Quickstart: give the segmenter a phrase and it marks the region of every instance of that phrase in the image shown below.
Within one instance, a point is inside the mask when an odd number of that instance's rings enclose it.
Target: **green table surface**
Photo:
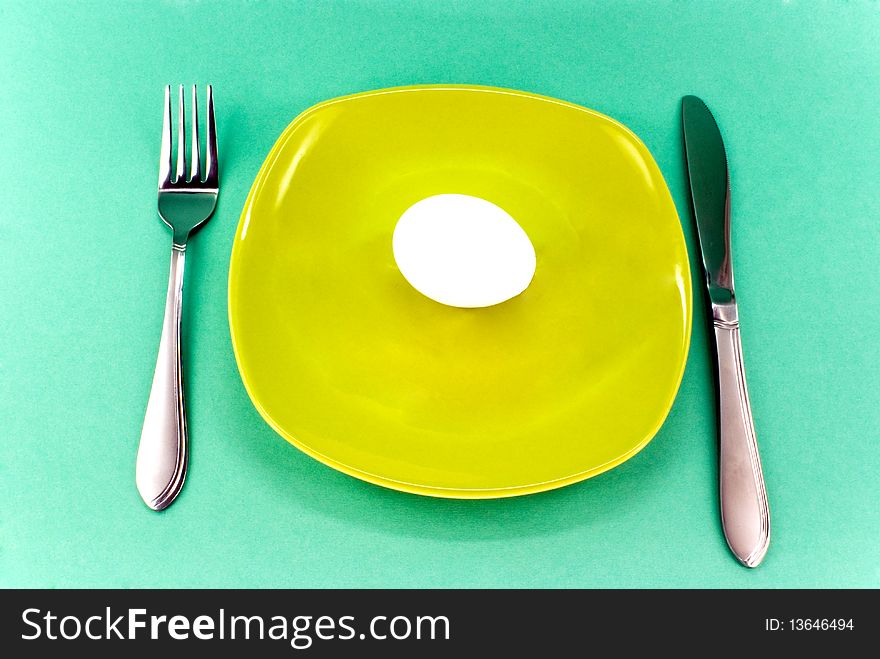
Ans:
[[[633,2],[61,2],[2,0],[0,4],[0,571],[0,585],[30,587],[797,587],[880,587],[880,499],[878,441],[880,422],[880,194],[880,2]],[[239,377],[230,345],[226,296],[229,255],[240,210],[259,166],[279,133],[301,111],[323,99],[364,90],[416,83],[475,83],[527,90],[589,106],[625,122],[647,144],[667,179],[687,237],[692,265],[699,263],[686,183],[680,131],[680,97],[691,92],[704,97],[715,112],[727,143],[731,169],[736,273],[749,382],[772,512],[773,538],[765,563],[753,572],[737,565],[725,546],[719,522],[713,364],[702,310],[706,300],[698,267],[692,270],[697,310],[686,373],[673,409],[655,440],[630,461],[594,479],[548,493],[507,500],[459,501],[422,498],[368,485],[315,462],[276,436],[251,405]],[[171,237],[156,215],[156,181],[163,84],[213,82],[218,112],[222,189],[216,215],[191,241],[187,266],[185,330],[191,461],[186,487],[174,505],[159,515],[144,507],[134,485],[134,461],[159,338]]]

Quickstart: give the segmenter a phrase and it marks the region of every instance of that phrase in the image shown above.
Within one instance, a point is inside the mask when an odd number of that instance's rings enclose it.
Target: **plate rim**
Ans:
[[[233,240],[227,279],[227,316],[232,347],[238,372],[250,401],[263,419],[279,436],[313,459],[335,470],[369,483],[405,493],[451,499],[491,499],[515,497],[558,489],[593,477],[610,470],[635,456],[652,441],[668,418],[680,390],[689,355],[692,336],[693,314],[693,292],[691,264],[681,219],[662,171],[647,146],[629,127],[614,118],[587,107],[545,95],[502,87],[470,84],[441,84],[405,85],[353,93],[320,101],[301,112],[285,127],[264,159],[246,197]],[[523,485],[495,488],[452,488],[425,485],[391,478],[356,468],[328,456],[302,442],[276,422],[254,394],[243,369],[233,322],[233,275],[238,253],[249,223],[253,199],[287,142],[299,126],[311,115],[329,106],[354,100],[386,94],[444,90],[449,91],[469,91],[516,96],[547,102],[576,110],[609,122],[625,132],[636,145],[650,157],[663,181],[670,204],[677,220],[678,236],[682,247],[683,263],[688,276],[680,278],[686,290],[683,298],[686,308],[683,347],[681,365],[670,397],[656,423],[637,445],[611,460],[583,471],[556,479]]]

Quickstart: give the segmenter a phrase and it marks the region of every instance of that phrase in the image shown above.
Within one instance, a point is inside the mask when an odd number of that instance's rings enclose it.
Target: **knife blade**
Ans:
[[[695,95],[682,98],[682,120],[688,176],[712,315],[716,352],[719,394],[719,478],[722,525],[728,545],[739,561],[748,567],[756,567],[764,558],[770,542],[770,525],[769,508],[746,383],[732,265],[729,171],[724,143],[716,121],[705,103]]]

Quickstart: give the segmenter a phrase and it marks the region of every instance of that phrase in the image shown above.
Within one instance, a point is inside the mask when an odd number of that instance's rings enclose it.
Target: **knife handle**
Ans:
[[[754,568],[763,560],[769,545],[770,537],[769,508],[746,383],[736,303],[713,308],[713,321],[717,351],[719,391],[720,455],[720,493],[722,524],[727,543],[734,554],[743,565]]]

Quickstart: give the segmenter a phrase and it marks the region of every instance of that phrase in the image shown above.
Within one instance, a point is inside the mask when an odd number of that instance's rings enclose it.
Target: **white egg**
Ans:
[[[536,257],[534,247],[522,227],[502,208],[484,199],[464,194],[441,194],[422,199],[407,209],[399,219],[393,234],[393,254],[398,267],[405,278],[415,289],[433,300],[451,306],[468,308],[485,307],[501,303],[522,293],[530,284],[536,268]]]

